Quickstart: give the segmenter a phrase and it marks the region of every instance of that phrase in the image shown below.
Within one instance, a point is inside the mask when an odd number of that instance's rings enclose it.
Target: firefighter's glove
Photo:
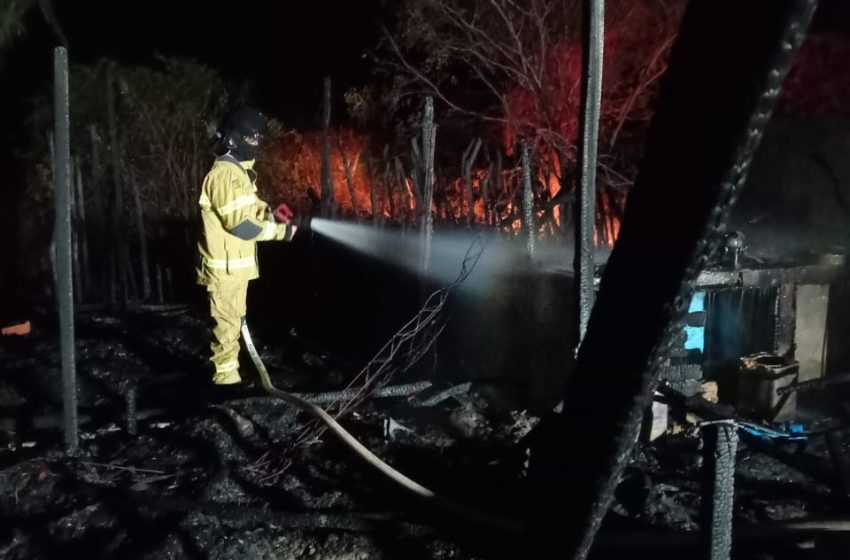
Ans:
[[[312,216],[305,216],[303,217],[299,217],[295,219],[294,223],[299,231],[302,231],[306,233],[311,230],[311,226]]]
[[[296,232],[298,228],[292,224],[279,223],[275,225],[275,231],[273,239],[279,241],[288,241],[292,239]]]
[[[278,222],[288,224],[293,222],[294,214],[287,204],[280,204],[275,208],[274,213],[275,218]]]

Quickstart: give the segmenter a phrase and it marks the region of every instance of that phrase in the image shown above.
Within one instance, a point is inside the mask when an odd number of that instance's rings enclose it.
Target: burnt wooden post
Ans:
[[[112,169],[112,175],[114,191],[112,219],[114,255],[115,260],[114,269],[110,269],[112,280],[121,286],[121,306],[126,309],[129,296],[128,278],[126,268],[129,264],[125,254],[125,234],[123,226],[122,214],[124,209],[123,194],[119,149],[118,132],[114,94],[114,85],[111,73],[107,76],[106,83],[107,115],[110,140],[110,150]]]
[[[734,479],[738,438],[737,427],[733,420],[705,426],[702,431],[703,439],[705,485],[702,502],[703,514],[703,535],[707,542],[706,558],[710,560],[729,560],[732,546],[732,527],[734,496]]]
[[[434,109],[433,98],[429,96],[425,99],[422,121],[421,153],[422,163],[422,199],[420,214],[422,238],[421,271],[422,275],[427,271],[430,264],[431,247],[433,231],[433,219],[432,208],[435,178],[434,169],[434,156],[436,129],[434,122]]]
[[[88,242],[86,208],[83,184],[83,178],[81,166],[79,160],[75,160],[75,179],[74,183],[76,191],[75,202],[75,219],[78,242],[81,253],[81,264],[82,274],[78,281],[80,285],[83,300],[91,289],[91,275],[90,258]]]
[[[526,237],[526,247],[527,253],[530,258],[534,258],[535,244],[535,224],[533,206],[533,198],[531,174],[531,163],[530,150],[526,140],[522,140],[521,145],[522,171],[523,194],[522,201],[523,218],[522,220],[523,232]]]
[[[82,275],[81,271],[80,254],[79,225],[78,202],[77,204],[74,182],[74,177],[73,164],[72,162],[71,173],[70,203],[71,207],[71,226],[72,230],[71,235],[71,245],[74,294],[74,300],[75,304],[81,304],[83,297]]]
[[[130,184],[133,196],[136,218],[137,233],[139,242],[140,258],[140,270],[142,278],[142,299],[148,301],[151,296],[151,286],[146,237],[143,210],[139,187],[134,170],[130,168],[129,173]]]
[[[66,451],[73,453],[78,448],[78,426],[75,360],[74,311],[71,244],[72,240],[71,215],[71,176],[69,84],[68,57],[66,48],[58,47],[54,49],[54,69],[55,91],[54,107],[55,131],[54,168],[55,212],[54,242],[56,247],[55,268],[57,302],[59,313],[61,348],[63,400],[63,421]]]
[[[598,131],[601,97],[603,51],[604,41],[604,0],[585,0],[584,5],[584,17],[585,31],[584,36],[581,110],[581,136],[578,147],[581,172],[578,194],[574,266],[576,277],[579,317],[579,339],[583,341],[594,300],[594,262],[593,258],[595,211],[595,195]]]

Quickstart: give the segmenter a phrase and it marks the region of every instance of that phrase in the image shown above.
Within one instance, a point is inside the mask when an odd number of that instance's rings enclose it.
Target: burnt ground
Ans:
[[[291,444],[307,420],[279,401],[261,396],[218,402],[205,392],[207,327],[202,314],[186,307],[161,311],[114,314],[98,311],[81,312],[76,326],[82,437],[78,453],[64,456],[58,426],[61,397],[58,344],[48,318],[35,319],[35,331],[27,338],[0,338],[3,446],[0,450],[0,557],[7,558],[371,558],[494,558],[525,557],[523,539],[509,540],[502,531],[472,527],[394,487],[326,433],[318,443],[296,452]],[[459,501],[509,517],[523,510],[523,474],[526,457],[520,442],[538,419],[510,405],[510,387],[478,383],[467,393],[430,408],[416,407],[417,399],[383,399],[370,402],[344,422],[369,448],[417,481]],[[848,542],[830,534],[764,533],[772,522],[848,515],[848,502],[837,486],[823,437],[814,436],[808,444],[782,446],[789,455],[813,462],[807,476],[743,443],[739,448],[735,505],[736,558],[845,558]],[[701,490],[699,438],[686,431],[637,448],[597,544],[595,558],[620,558],[626,552],[673,558],[697,549]],[[278,384],[302,391],[335,390],[356,365],[270,323],[256,326],[255,339]],[[127,433],[125,415],[127,390],[137,391],[138,436]],[[806,422],[809,430],[836,420],[813,413]],[[448,386],[437,382],[418,401]],[[841,442],[850,456],[850,433]],[[751,527],[762,528],[754,538]]]

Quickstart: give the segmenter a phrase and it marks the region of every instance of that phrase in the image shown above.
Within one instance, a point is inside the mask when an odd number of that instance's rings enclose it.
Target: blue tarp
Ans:
[[[685,350],[697,350],[704,351],[704,342],[705,326],[695,327],[685,326],[686,339],[685,346]],[[705,312],[705,292],[696,292],[693,296],[688,309],[688,313]]]

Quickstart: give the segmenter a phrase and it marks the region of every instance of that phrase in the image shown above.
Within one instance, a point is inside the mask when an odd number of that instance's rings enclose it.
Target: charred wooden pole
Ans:
[[[535,225],[533,205],[533,196],[531,174],[531,164],[530,149],[526,140],[523,139],[521,143],[522,172],[523,192],[522,202],[523,214],[523,232],[526,238],[526,246],[527,254],[530,258],[534,258],[535,246]]]
[[[705,481],[702,505],[703,509],[703,536],[707,541],[707,559],[712,560],[729,560],[732,546],[732,528],[734,493],[734,479],[738,438],[737,427],[734,421],[721,421],[721,422],[705,426],[702,431],[704,456],[703,467],[705,474]]]
[[[117,124],[113,80],[110,73],[106,81],[107,114],[110,139],[110,150],[114,191],[112,220],[115,266],[113,280],[121,285],[121,298],[122,306],[126,308],[129,295],[128,278],[126,268],[129,264],[125,252],[125,233],[122,226],[123,198]]]
[[[433,232],[433,216],[432,209],[435,179],[434,166],[434,157],[436,130],[434,123],[434,110],[433,97],[427,96],[425,102],[422,119],[421,153],[422,163],[422,199],[420,211],[420,222],[422,235],[421,262],[420,270],[423,275],[427,272],[430,264],[431,248]]]
[[[54,241],[56,248],[55,268],[57,284],[56,290],[60,324],[63,398],[63,421],[66,451],[73,453],[77,449],[78,443],[77,393],[76,386],[74,318],[73,283],[71,257],[71,176],[69,78],[67,49],[58,46],[54,51],[55,98],[54,102],[55,136],[54,169],[55,213]]]
[[[130,184],[132,191],[135,209],[137,232],[139,244],[142,282],[142,299],[146,301],[150,299],[152,293],[148,258],[148,254],[142,202],[139,188],[135,173],[131,168],[129,174]]]
[[[73,164],[71,170],[71,182],[70,195],[71,203],[71,221],[72,231],[71,235],[72,251],[72,260],[74,296],[74,300],[76,304],[82,303],[83,293],[82,278],[80,258],[79,219],[74,182]]]
[[[321,157],[321,217],[328,219],[333,218],[335,213],[334,188],[330,162],[331,147],[330,132],[331,106],[331,80],[329,76],[324,78],[323,113],[323,145]]]
[[[579,340],[583,341],[594,300],[594,261],[593,257],[594,241],[596,170],[597,162],[597,150],[601,95],[604,36],[604,0],[585,0],[584,5],[584,19],[585,31],[584,36],[581,111],[581,136],[578,148],[581,173],[576,208],[576,226],[574,267],[576,279],[579,319]]]
[[[81,253],[81,261],[82,274],[79,280],[82,294],[84,299],[91,290],[91,273],[90,256],[88,242],[88,232],[82,170],[79,160],[75,160],[75,185],[76,191],[75,204],[77,224],[77,231],[78,241]]]
[[[102,168],[100,156],[100,150],[101,140],[96,125],[92,124],[88,128],[91,147],[91,187],[94,193],[91,215],[93,219],[94,228],[98,231],[104,231],[107,223],[107,203],[102,182]],[[109,241],[104,245],[103,239],[93,246],[95,253],[107,257],[101,259],[100,273],[98,279],[101,297],[109,299],[110,286],[109,281]]]
[[[126,423],[127,433],[135,436],[138,432],[138,421],[137,398],[137,389],[135,385],[128,386],[125,394],[126,408]]]

